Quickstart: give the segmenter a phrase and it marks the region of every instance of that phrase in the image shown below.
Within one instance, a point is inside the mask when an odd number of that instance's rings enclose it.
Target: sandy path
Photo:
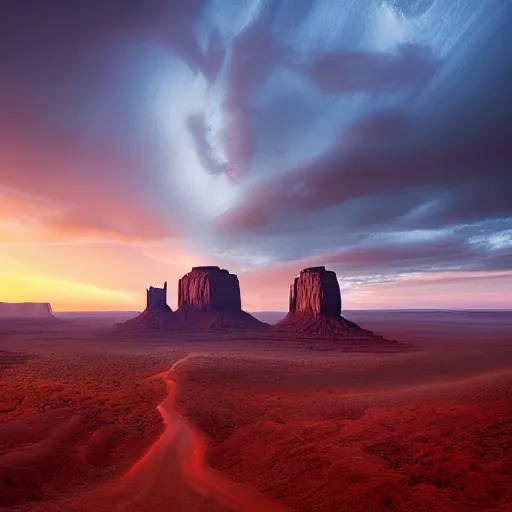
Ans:
[[[165,424],[165,431],[142,458],[126,473],[87,497],[74,504],[75,510],[97,512],[117,510],[122,511],[200,511],[267,512],[284,512],[292,509],[271,501],[255,490],[232,482],[206,464],[205,457],[205,443],[199,434],[175,409],[176,382],[172,377],[174,370],[190,358],[199,356],[202,354],[191,354],[177,361],[168,371],[153,377],[164,379],[168,387],[168,395],[158,408]]]

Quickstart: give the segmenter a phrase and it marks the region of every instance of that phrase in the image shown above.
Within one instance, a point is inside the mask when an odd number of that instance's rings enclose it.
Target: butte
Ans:
[[[217,266],[196,266],[179,280],[178,289],[178,309],[175,314],[177,324],[180,329],[197,330],[262,330],[269,328],[268,324],[261,322],[242,309],[240,289],[238,277],[228,271]]]
[[[285,318],[272,327],[275,332],[285,334],[298,338],[310,338],[329,339],[334,341],[373,342],[388,342],[383,337],[363,328],[341,316],[341,295],[338,280],[335,272],[326,270],[324,266],[305,268],[290,286],[289,305],[289,311]]]
[[[120,324],[116,324],[115,327],[126,328],[164,328],[174,326],[174,314],[167,303],[167,282],[165,282],[163,288],[159,288],[150,286],[146,291],[146,307],[144,311],[136,317]]]

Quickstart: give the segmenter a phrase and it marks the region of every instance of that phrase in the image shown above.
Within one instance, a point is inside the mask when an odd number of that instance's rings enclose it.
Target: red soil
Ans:
[[[383,335],[408,341],[408,350],[396,343],[391,350],[371,353],[372,344],[344,345],[325,343],[323,352],[318,344],[260,337],[256,340],[217,334],[163,341],[148,336],[136,339],[127,333],[78,328],[24,329],[0,328],[0,508],[20,504],[22,511],[107,511],[121,509],[129,511],[208,511],[269,509],[246,500],[246,489],[257,489],[277,505],[282,504],[298,511],[412,511],[512,511],[512,324],[510,317],[474,322],[472,316],[403,318],[388,315],[354,319]],[[166,426],[156,408],[166,396],[166,385],[156,376],[188,353],[197,354],[176,368],[177,407],[170,402]],[[175,406],[198,428],[199,441],[190,436]],[[225,498],[211,500],[212,486],[220,488]],[[213,471],[201,464],[203,454]]]
[[[289,508],[273,502],[253,488],[232,483],[221,474],[207,466],[205,459],[205,443],[201,436],[175,409],[176,383],[173,378],[175,368],[195,355],[189,355],[173,364],[170,371],[151,377],[164,379],[168,386],[168,395],[158,407],[165,425],[165,431],[144,455],[129,471],[115,478],[105,486],[76,500],[68,500],[67,506],[90,511],[130,510],[134,511],[161,510],[191,510],[202,511],[241,510],[247,512],[289,512]],[[65,506],[65,502],[60,501],[60,506]]]
[[[237,482],[249,482],[271,497],[299,511],[426,511],[475,512],[512,510],[512,341],[509,329],[503,336],[465,321],[449,338],[440,338],[444,324],[434,324],[419,334],[430,339],[426,342],[410,339],[413,350],[404,353],[386,354],[309,353],[224,356],[193,359],[179,369],[179,402],[184,412],[211,440],[209,463]],[[405,324],[399,330],[414,332],[414,326]],[[391,333],[392,326],[378,325]]]
[[[331,389],[331,394],[319,392],[307,398],[277,388],[270,393],[253,391],[249,400],[247,388],[238,393],[232,391],[229,403],[224,399],[214,409],[208,395],[193,400],[188,392],[181,396],[191,416],[209,435],[214,446],[210,453],[210,463],[236,481],[253,483],[265,493],[299,511],[365,511],[398,510],[481,511],[507,505],[512,508],[512,455],[510,451],[512,440],[512,400],[509,393],[495,404],[486,399],[474,402],[467,397],[439,399],[423,392],[412,395],[396,393],[392,400],[365,393],[360,396],[343,395]],[[201,391],[205,395],[207,389],[219,392],[235,384],[232,379],[216,388],[210,379]]]
[[[166,394],[165,385],[159,381],[148,381],[145,377],[170,365],[173,359],[172,353],[158,357],[144,354],[103,352],[96,347],[97,353],[79,351],[46,353],[32,347],[31,354],[23,359],[18,355],[3,351],[0,360],[0,507],[50,499],[86,486],[93,486],[130,467],[162,432],[163,428],[156,406]]]

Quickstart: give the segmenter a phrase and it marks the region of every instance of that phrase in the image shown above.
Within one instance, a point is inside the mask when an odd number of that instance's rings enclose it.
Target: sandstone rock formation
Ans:
[[[191,272],[188,273],[179,280],[178,289],[178,307],[181,311],[184,308],[191,308],[202,311],[228,311],[237,312],[241,310],[241,301],[239,281],[237,276],[228,272],[228,270],[222,269],[216,266],[201,266],[199,267],[193,267]]]
[[[163,288],[159,288],[150,286],[146,291],[146,309],[136,317],[119,324],[115,324],[115,327],[124,329],[137,328],[155,328],[164,327],[168,328],[174,325],[173,313],[167,302],[167,282],[165,282]]]
[[[300,276],[295,278],[293,283],[290,287],[289,311],[293,313],[303,313],[316,316],[338,317],[341,313],[341,296],[336,274],[335,272],[326,270],[325,267],[311,267],[301,271]]]
[[[147,296],[146,309],[152,309],[171,310],[167,304],[167,282],[164,282],[164,288],[158,288],[150,286],[147,290]]]
[[[147,307],[140,315],[121,324],[116,324],[117,328],[127,329],[138,328],[153,328],[167,332],[174,331],[179,332],[187,331],[261,330],[271,328],[268,324],[261,322],[246,312],[242,310],[239,281],[237,276],[215,266],[195,267],[179,280],[178,291],[178,301],[179,309],[173,313],[166,301],[167,283],[161,288],[149,287],[146,292],[147,298]]]
[[[0,318],[19,319],[54,319],[53,311],[50,303],[36,303],[32,302],[14,303],[0,302]]]
[[[326,338],[343,341],[385,341],[382,337],[362,328],[341,316],[341,295],[336,273],[328,270],[324,266],[307,268],[301,271],[299,276],[295,278],[290,288],[289,305],[289,311],[286,317],[274,326],[274,331],[300,338]]]
[[[268,324],[261,322],[246,312],[242,310],[240,288],[238,278],[235,274],[230,274],[228,270],[222,269],[217,266],[202,266],[194,268],[179,280],[178,291],[178,304],[179,308],[176,314],[179,327],[184,329],[197,330],[209,329],[220,330],[234,329],[249,330],[258,330],[268,328]]]

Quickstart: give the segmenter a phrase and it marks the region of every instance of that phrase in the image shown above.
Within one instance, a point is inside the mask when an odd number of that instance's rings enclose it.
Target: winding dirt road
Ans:
[[[164,378],[168,388],[167,398],[157,407],[165,423],[165,431],[145,455],[125,474],[81,501],[78,510],[85,512],[127,511],[134,512],[142,511],[203,512],[218,511],[247,512],[284,512],[292,509],[271,501],[255,490],[229,481],[220,473],[209,467],[205,461],[205,444],[201,437],[189,423],[174,408],[176,383],[171,376],[176,367],[192,357],[196,357],[200,354],[193,354],[179,360],[167,371],[152,378]]]

